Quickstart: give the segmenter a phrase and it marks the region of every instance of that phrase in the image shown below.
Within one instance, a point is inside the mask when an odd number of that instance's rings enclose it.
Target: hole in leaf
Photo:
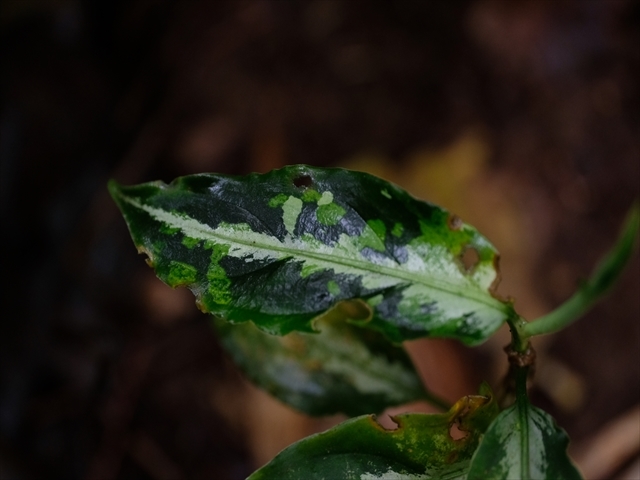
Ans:
[[[300,188],[305,187],[303,188],[307,188],[313,185],[313,181],[311,177],[308,175],[301,175],[294,178],[293,182],[296,187]]]
[[[480,260],[479,255],[477,251],[474,247],[467,247],[464,251],[461,256],[462,265],[466,272],[470,272],[476,267]]]
[[[400,428],[400,425],[394,420],[393,416],[389,415],[384,415],[379,417],[375,415],[373,418],[376,424],[380,427],[386,431],[394,431]]]
[[[462,439],[466,437],[468,433],[460,429],[458,424],[459,423],[455,422],[450,425],[449,432],[449,434],[452,439],[456,441]]]
[[[154,269],[155,265],[153,258],[152,252],[143,246],[138,246],[137,249],[138,253],[146,256],[145,261],[147,265]]]

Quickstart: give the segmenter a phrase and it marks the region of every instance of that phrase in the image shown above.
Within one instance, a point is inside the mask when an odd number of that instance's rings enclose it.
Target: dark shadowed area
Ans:
[[[333,425],[342,418],[309,419],[281,405],[247,383],[222,350],[206,317],[195,306],[188,290],[165,287],[136,252],[124,222],[105,188],[109,178],[130,184],[206,171],[241,174],[297,163],[363,169],[399,184],[415,195],[443,205],[483,232],[500,249],[503,280],[499,292],[516,297],[516,309],[530,320],[545,313],[569,297],[615,239],[627,210],[640,195],[640,3],[633,1],[348,1],[6,0],[0,3],[0,216],[2,227],[3,314],[0,323],[0,479],[128,479],[243,479],[290,442]],[[634,478],[640,467],[640,262],[637,253],[614,291],[582,320],[557,335],[536,339],[539,365],[532,391],[533,402],[551,413],[572,438],[570,451],[588,478]],[[482,378],[497,386],[506,367],[507,332],[474,349],[436,339],[413,342],[408,347],[428,386],[450,401],[475,391]]]

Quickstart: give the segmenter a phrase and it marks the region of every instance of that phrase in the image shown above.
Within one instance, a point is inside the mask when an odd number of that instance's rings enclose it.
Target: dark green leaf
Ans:
[[[110,192],[122,211],[138,250],[147,254],[160,279],[172,286],[186,285],[195,293],[200,308],[236,323],[252,320],[261,330],[282,335],[292,331],[313,331],[313,320],[340,301],[361,298],[372,311],[367,326],[383,332],[394,342],[425,336],[457,338],[469,344],[479,343],[492,334],[512,311],[511,305],[495,299],[491,292],[497,278],[497,253],[490,243],[475,230],[439,207],[417,200],[394,185],[367,174],[339,169],[321,169],[304,166],[291,166],[265,174],[253,174],[243,177],[207,174],[178,178],[168,186],[159,181],[126,188],[111,182]]]
[[[542,410],[531,405],[526,396],[519,396],[514,404],[499,415],[487,430],[472,460],[467,480],[508,480],[512,479],[531,480],[580,480],[581,476],[568,457],[566,451],[569,439],[564,431],[558,427],[552,417]]]
[[[250,322],[234,325],[220,319],[214,321],[223,343],[236,362],[256,384],[284,402],[311,415],[323,415],[341,412],[351,416],[381,411],[388,407],[419,399],[431,400],[404,349],[393,345],[379,333],[350,325],[343,320],[345,316],[357,316],[357,309],[367,309],[366,304],[359,300],[340,302],[315,323],[321,333],[290,333],[285,336],[276,336],[265,333],[258,329]]]
[[[463,397],[448,413],[436,415],[416,414],[405,414],[393,417],[399,428],[387,431],[377,423],[374,416],[364,416],[349,420],[325,432],[308,437],[286,448],[268,464],[250,476],[248,480],[318,480],[322,479],[341,480],[422,480],[437,478],[453,480],[465,478],[471,458],[484,428],[497,413],[497,407],[486,387],[482,388],[485,395]],[[459,429],[466,432],[465,437],[454,441],[450,434],[450,428],[456,422]]]

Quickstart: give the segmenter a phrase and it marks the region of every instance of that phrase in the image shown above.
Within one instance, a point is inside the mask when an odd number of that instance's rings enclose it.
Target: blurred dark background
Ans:
[[[404,186],[416,195],[444,205],[484,232],[502,252],[502,293],[516,296],[516,308],[529,319],[544,313],[566,299],[614,241],[627,210],[640,192],[640,3],[632,0],[481,1],[249,0],[244,1],[110,0],[4,0],[0,5],[0,210],[2,229],[3,309],[0,331],[0,479],[242,479],[286,444],[341,419],[310,420],[286,409],[246,383],[220,349],[205,316],[195,308],[189,292],[164,287],[136,253],[123,222],[105,188],[110,177],[129,184],[205,171],[241,174],[297,163],[365,169]],[[640,469],[640,264],[637,253],[614,292],[582,320],[562,333],[537,341],[540,364],[532,394],[535,403],[551,412],[572,438],[572,453],[589,478],[633,478]],[[504,333],[474,351],[446,341],[414,341],[408,346],[431,388],[451,400],[474,391],[483,377],[497,385],[507,363],[501,350],[508,337]]]

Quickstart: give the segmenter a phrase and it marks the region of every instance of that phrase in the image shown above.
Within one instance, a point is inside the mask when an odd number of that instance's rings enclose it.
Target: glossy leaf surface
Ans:
[[[234,325],[220,319],[214,320],[222,342],[237,364],[253,382],[290,406],[312,415],[327,415],[341,412],[351,416],[380,412],[390,406],[430,398],[404,349],[393,345],[378,332],[353,326],[341,320],[345,312],[359,307],[358,301],[342,302],[315,323],[321,333],[290,333],[285,336],[275,336],[261,331],[250,322]]]
[[[477,446],[482,432],[497,413],[498,408],[486,388],[483,392],[490,396],[467,396],[460,400],[448,413],[436,415],[418,414],[404,414],[392,418],[399,426],[394,430],[386,430],[378,424],[373,416],[364,416],[349,420],[325,432],[308,437],[286,448],[268,464],[250,476],[248,480],[318,480],[322,479],[343,480],[423,480],[438,478],[453,480],[466,478],[469,462]],[[463,439],[453,440],[449,433],[452,423],[457,423],[467,434]]]
[[[487,430],[473,458],[467,480],[508,480],[512,479],[533,480],[581,480],[581,476],[570,460],[566,452],[569,439],[565,431],[558,427],[552,417],[542,410],[531,405],[526,396],[518,396],[515,404],[503,411],[499,415]]]
[[[394,185],[367,174],[339,169],[322,169],[303,166],[291,166],[265,174],[253,174],[242,177],[208,174],[180,177],[167,186],[159,181],[126,188],[111,182],[110,191],[125,217],[138,250],[147,254],[160,279],[172,286],[188,286],[196,296],[200,308],[233,322],[254,321],[258,327],[270,333],[283,334],[293,331],[313,331],[313,320],[340,301],[361,298],[369,307],[366,317],[357,319],[386,334],[393,342],[425,336],[457,338],[468,344],[480,343],[494,332],[511,312],[511,306],[493,297],[492,288],[497,282],[497,253],[490,243],[474,229],[439,207],[417,200]]]

